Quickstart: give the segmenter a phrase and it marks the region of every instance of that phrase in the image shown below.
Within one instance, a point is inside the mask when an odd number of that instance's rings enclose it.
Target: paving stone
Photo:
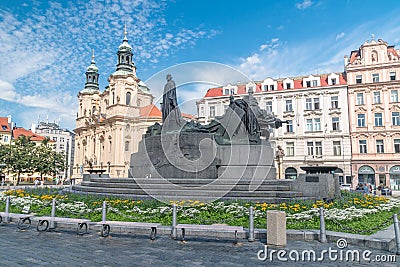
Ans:
[[[15,231],[16,224],[3,224],[0,228],[0,239],[1,245],[0,266],[108,266],[238,266],[349,266],[353,267],[362,266],[384,266],[391,267],[400,265],[400,257],[397,256],[397,263],[357,262],[333,262],[326,259],[322,262],[297,262],[263,261],[257,260],[257,251],[264,249],[265,240],[250,242],[241,239],[241,246],[234,246],[231,240],[216,240],[204,238],[189,238],[186,244],[176,240],[172,240],[166,236],[160,236],[155,242],[151,242],[147,237],[126,235],[119,235],[108,238],[100,238],[97,232],[92,232],[88,235],[78,236],[72,231],[49,232],[38,234],[35,228],[24,232]],[[315,241],[306,242],[289,240],[285,249],[286,251],[295,250],[300,251],[314,249],[317,253],[330,248],[337,249],[336,243],[321,244]],[[375,255],[385,255],[394,254],[387,251],[372,249],[368,249]],[[348,249],[357,249],[361,251],[366,248],[349,245]]]

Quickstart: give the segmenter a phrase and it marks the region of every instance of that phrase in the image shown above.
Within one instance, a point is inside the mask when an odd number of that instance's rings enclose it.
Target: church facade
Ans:
[[[98,81],[100,75],[93,56],[91,64],[86,71],[86,81],[84,89],[78,93],[79,108],[77,113],[75,134],[75,150],[73,178],[80,180],[83,173],[90,169],[103,170],[112,177],[128,177],[128,170],[130,155],[138,150],[138,144],[146,130],[148,126],[152,125],[156,122],[161,122],[162,116],[160,111],[153,103],[153,97],[149,89],[136,75],[136,67],[132,59],[133,55],[125,30],[124,39],[118,49],[117,55],[118,61],[115,72],[110,75],[108,79],[109,84],[104,91],[100,91]]]

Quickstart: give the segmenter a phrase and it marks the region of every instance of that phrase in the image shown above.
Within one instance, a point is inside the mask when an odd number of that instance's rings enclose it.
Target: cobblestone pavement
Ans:
[[[263,243],[259,241],[250,243],[245,240],[237,246],[233,245],[230,239],[221,241],[210,239],[188,238],[186,243],[170,239],[166,236],[160,236],[153,242],[149,240],[147,236],[141,236],[129,234],[117,235],[106,238],[99,237],[97,232],[92,230],[88,235],[78,236],[71,231],[61,230],[52,232],[38,233],[35,228],[25,231],[18,231],[15,224],[1,224],[0,229],[0,266],[302,266],[400,266],[400,256],[396,257],[397,263],[368,263],[364,261],[358,262],[337,262],[329,261],[327,253],[324,262],[279,262],[276,258],[276,252],[274,261],[260,261],[257,257],[257,252],[264,249]],[[315,249],[317,253],[329,248],[337,249],[336,244],[321,244],[317,242],[311,242],[289,241],[286,251],[297,249],[300,253],[304,250]],[[371,259],[378,255],[389,255],[394,253],[384,251],[372,250]],[[350,245],[346,249],[357,249],[361,251],[364,249]]]

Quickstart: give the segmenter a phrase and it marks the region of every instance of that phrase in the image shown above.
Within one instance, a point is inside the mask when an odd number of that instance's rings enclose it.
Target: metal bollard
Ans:
[[[399,222],[397,214],[394,214],[393,217],[394,224],[395,236],[396,243],[397,247],[396,254],[399,255],[400,255],[400,229]]]
[[[176,227],[177,223],[177,213],[176,204],[173,204],[173,209],[172,220],[171,237],[172,239],[176,239],[177,237],[177,231]]]
[[[322,243],[326,243],[327,241],[325,225],[324,214],[324,210],[321,206],[320,208],[320,240],[318,240]]]
[[[9,213],[10,197],[11,196],[7,196],[6,200],[5,215],[4,222],[9,222],[10,220]]]
[[[54,218],[56,215],[56,198],[53,198],[52,203],[51,217],[50,224],[49,228],[52,229],[56,228],[55,227]]]
[[[103,222],[106,221],[106,205],[107,205],[105,200],[103,201],[102,212],[102,220]]]
[[[249,232],[248,241],[251,242],[255,241],[254,234],[254,211],[252,206],[250,206],[249,209]]]

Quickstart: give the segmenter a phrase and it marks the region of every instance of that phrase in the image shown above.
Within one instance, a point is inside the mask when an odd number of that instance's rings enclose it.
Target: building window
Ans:
[[[9,136],[4,136],[4,142],[8,142],[8,140]]]
[[[321,131],[321,125],[320,118],[316,118],[314,119],[307,119],[306,122],[306,131]]]
[[[375,82],[379,82],[379,74],[375,73],[376,74],[372,74],[372,81]]]
[[[131,102],[131,94],[132,93],[128,92],[126,94],[126,105],[128,105],[129,106]]]
[[[307,142],[307,152],[309,156],[313,156],[316,155],[321,156],[322,154],[322,142]]]
[[[130,143],[129,141],[125,141],[125,151],[129,151],[129,147]]]
[[[360,127],[365,127],[365,114],[358,114],[357,122],[357,126]]]
[[[215,117],[215,111],[216,113],[215,107],[216,106],[210,106],[210,117]]]
[[[332,78],[331,80],[331,84],[334,85],[336,85],[337,82],[335,81],[337,81],[336,78]]]
[[[306,130],[309,131],[313,131],[313,120],[311,119],[307,119],[306,122]]]
[[[381,126],[383,125],[382,114],[383,113],[376,113],[375,112],[374,117],[375,126]]]
[[[319,98],[314,98],[314,109],[316,110],[320,109],[320,105]]]
[[[263,89],[264,91],[268,91],[268,85],[263,85]]]
[[[227,88],[228,89],[224,89],[224,95],[229,95],[230,90]]]
[[[286,83],[286,89],[291,89],[291,83]]]
[[[321,127],[320,118],[315,118],[314,121],[314,131],[321,131]]]
[[[307,98],[306,101],[306,110],[312,110],[312,99],[311,98]]]
[[[307,154],[310,156],[314,155],[314,147],[313,142],[307,142]]]
[[[64,142],[64,137],[60,137],[59,140],[60,142]]]
[[[306,87],[311,87],[311,81],[306,81]]]
[[[286,111],[288,112],[293,111],[292,102],[292,100],[286,100]]]
[[[286,156],[294,156],[294,142],[287,142],[286,145]]]
[[[373,94],[374,102],[372,103],[377,104],[381,103],[380,92],[374,92]]]
[[[288,133],[289,131],[289,133],[293,132],[293,121],[291,120],[287,120],[286,129]]]
[[[266,104],[266,111],[270,113],[272,113],[272,101],[267,101]]]
[[[400,139],[394,139],[394,152],[396,153],[400,153]]]
[[[339,117],[333,117],[332,120],[332,130],[334,131],[338,131],[340,130],[339,125]]]
[[[116,104],[115,103],[115,92],[112,92],[112,105]]]
[[[362,82],[362,75],[357,75],[356,78],[356,82],[357,84],[361,84]]]
[[[274,91],[275,90],[275,86],[274,85],[270,85],[270,91]],[[288,88],[289,90],[290,88],[290,84]]]
[[[400,125],[400,113],[398,112],[392,112],[392,121],[393,125]]]
[[[231,95],[235,94],[235,88],[230,88],[230,93]]]
[[[201,106],[200,109],[199,114],[200,112],[200,116],[204,116],[204,106]]]
[[[359,140],[359,150],[360,154],[366,154],[367,152],[367,141],[365,140]]]
[[[57,137],[53,137],[52,140],[56,142],[57,142]]]
[[[59,148],[62,150],[64,150],[65,146],[64,148],[64,144],[60,144]]]
[[[338,97],[339,96],[332,96],[331,99],[331,106],[334,110],[335,109],[339,107],[338,102],[339,104]]]
[[[389,77],[390,75],[390,80],[392,81],[396,80],[396,72],[392,71],[394,72],[390,72]]]
[[[357,93],[357,105],[363,105],[364,103],[364,97],[363,93]]]
[[[313,87],[317,87],[318,85],[318,81],[317,80],[313,80],[312,83]]]
[[[383,140],[376,140],[376,147],[377,153],[384,153],[384,144]]]
[[[392,90],[391,93],[391,102],[398,102],[398,90]]]
[[[333,141],[333,152],[334,156],[341,156],[341,142],[339,141]]]
[[[320,103],[319,98],[306,98],[306,110],[314,110],[312,109],[316,110],[320,109]]]

